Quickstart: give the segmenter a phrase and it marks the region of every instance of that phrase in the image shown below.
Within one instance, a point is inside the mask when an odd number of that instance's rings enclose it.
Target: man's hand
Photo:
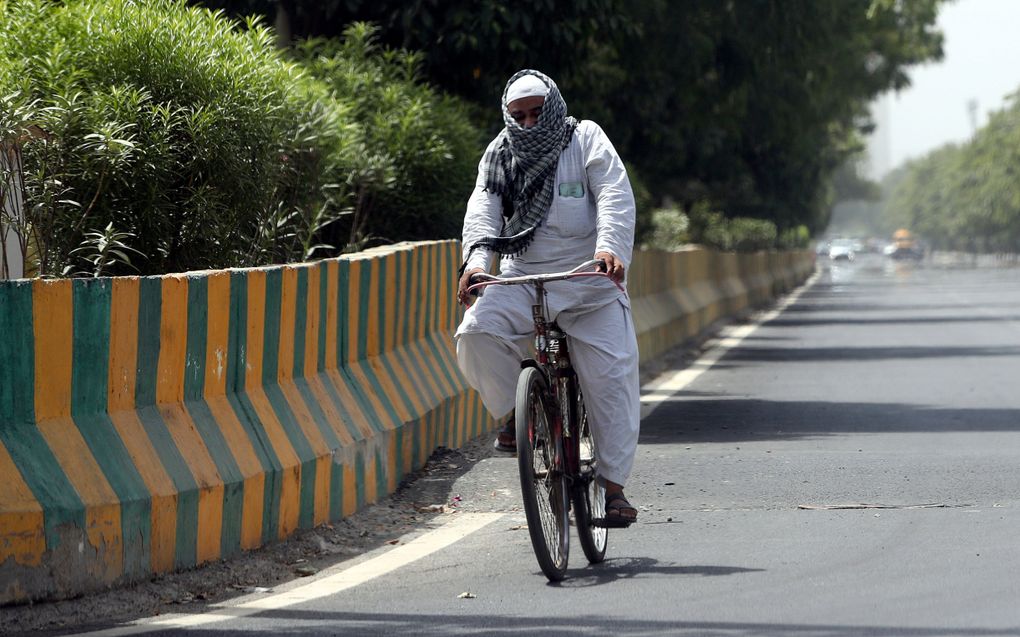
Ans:
[[[623,282],[625,275],[625,267],[622,261],[612,253],[603,251],[595,253],[594,258],[603,260],[606,264],[606,271],[612,280],[618,283]]]
[[[468,307],[470,296],[467,290],[469,286],[469,279],[474,273],[484,272],[484,269],[476,267],[465,271],[460,277],[457,296],[459,303]]]

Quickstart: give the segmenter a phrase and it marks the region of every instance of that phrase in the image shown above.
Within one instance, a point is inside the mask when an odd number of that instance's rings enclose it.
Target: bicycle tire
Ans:
[[[540,568],[550,581],[561,581],[565,576],[569,554],[569,496],[566,478],[556,463],[562,456],[562,440],[552,435],[547,401],[548,393],[546,381],[539,370],[529,367],[522,370],[518,380],[516,399],[516,428],[517,450],[522,496],[531,542]]]
[[[596,526],[593,520],[605,518],[605,488],[597,478],[597,462],[595,441],[590,429],[582,397],[579,392],[577,412],[580,424],[579,446],[580,480],[574,486],[572,492],[574,516],[580,545],[589,563],[594,564],[604,561],[608,543],[608,529],[603,526]]]

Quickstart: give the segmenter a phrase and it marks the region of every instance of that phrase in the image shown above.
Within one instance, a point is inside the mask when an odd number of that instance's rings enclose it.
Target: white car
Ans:
[[[835,240],[830,243],[828,254],[829,258],[834,261],[839,260],[853,261],[855,258],[855,249],[854,242],[847,240]]]

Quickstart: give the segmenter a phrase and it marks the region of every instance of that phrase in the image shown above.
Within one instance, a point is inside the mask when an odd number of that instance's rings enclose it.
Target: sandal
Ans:
[[[627,528],[637,520],[637,509],[628,502],[622,491],[618,491],[611,494],[607,493],[605,499],[605,510],[604,525],[608,528]],[[632,511],[634,514],[625,514],[624,511]]]
[[[495,450],[504,453],[516,453],[516,440],[515,413],[512,411],[508,420],[497,432],[497,436],[493,444]]]

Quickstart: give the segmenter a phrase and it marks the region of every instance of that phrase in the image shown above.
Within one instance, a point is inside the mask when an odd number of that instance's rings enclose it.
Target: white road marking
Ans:
[[[722,336],[716,340],[712,347],[697,360],[682,370],[664,373],[642,387],[641,406],[641,420],[645,418],[664,402],[670,399],[689,385],[707,370],[711,368],[730,350],[736,347],[759,327],[763,324],[774,319],[790,305],[797,301],[803,292],[812,286],[820,274],[817,270],[801,287],[787,297],[774,308],[761,316],[753,323],[736,327],[724,328],[721,332]]]
[[[239,603],[215,604],[207,613],[169,615],[139,620],[125,626],[83,634],[95,637],[108,637],[137,634],[170,628],[189,628],[252,615],[268,610],[275,610],[329,596],[387,574],[449,546],[502,517],[503,513],[458,513],[450,522],[413,540],[365,561],[346,567],[339,565],[335,573],[329,574],[333,569],[324,570],[325,575],[313,581],[279,593]]]

